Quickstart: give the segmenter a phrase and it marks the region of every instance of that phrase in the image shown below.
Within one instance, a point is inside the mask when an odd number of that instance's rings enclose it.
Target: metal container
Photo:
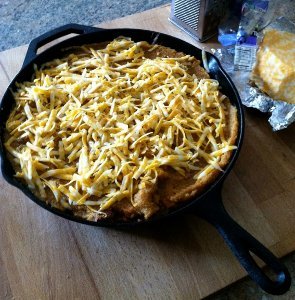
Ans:
[[[172,0],[171,13],[169,20],[174,24],[194,38],[201,42],[202,42],[217,34],[218,30],[218,26],[226,11],[230,0]]]

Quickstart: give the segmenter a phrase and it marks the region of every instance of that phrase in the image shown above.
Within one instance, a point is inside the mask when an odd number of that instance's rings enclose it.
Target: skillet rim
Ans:
[[[3,178],[11,185],[22,191],[29,199],[48,211],[63,218],[80,223],[93,226],[106,227],[126,227],[154,223],[154,222],[186,212],[192,208],[196,207],[199,202],[206,200],[206,198],[214,196],[216,191],[219,191],[222,186],[224,180],[231,170],[239,154],[242,144],[245,124],[242,104],[237,90],[229,76],[222,67],[218,59],[212,54],[206,51],[207,60],[209,61],[210,79],[213,71],[221,74],[228,85],[228,89],[234,97],[229,98],[231,103],[237,108],[238,123],[238,133],[236,143],[237,149],[233,150],[231,157],[223,173],[218,176],[210,186],[194,199],[185,202],[163,213],[154,216],[147,220],[142,219],[138,220],[124,221],[105,220],[91,221],[76,216],[67,210],[63,211],[53,207],[33,194],[26,185],[15,179],[13,175],[13,169],[11,164],[7,157],[6,150],[4,146],[4,135],[5,123],[14,103],[10,103],[10,110],[3,110],[11,98],[11,91],[20,77],[28,77],[27,71],[31,69],[36,64],[42,64],[49,61],[70,47],[84,45],[89,43],[81,41],[102,34],[106,35],[111,33],[117,36],[124,35],[129,36],[134,39],[133,35],[139,34],[148,35],[153,39],[165,39],[158,44],[160,44],[174,49],[188,47],[189,51],[185,53],[195,56],[203,64],[201,57],[202,50],[187,42],[173,36],[160,32],[142,29],[126,28],[117,28],[107,29],[91,27],[93,31],[69,38],[50,47],[34,57],[29,63],[25,62],[21,69],[10,83],[2,98],[0,105],[0,146],[1,168]],[[92,43],[107,41],[107,39],[98,39],[99,40]],[[49,53],[53,58],[45,59]],[[176,47],[170,44],[176,42]],[[212,64],[212,70],[210,70],[210,61]],[[145,36],[142,40],[147,40]],[[140,40],[136,37],[135,40]]]

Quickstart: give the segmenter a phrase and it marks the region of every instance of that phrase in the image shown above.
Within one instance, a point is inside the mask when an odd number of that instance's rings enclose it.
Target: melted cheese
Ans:
[[[223,102],[225,97],[220,95],[218,81],[210,79],[199,79],[194,75],[189,74],[184,63],[194,60],[188,55],[181,57],[148,59],[143,56],[148,47],[150,51],[158,47],[142,42],[137,43],[125,38],[117,38],[101,50],[84,47],[82,52],[49,62],[40,68],[35,67],[34,81],[19,84],[14,96],[16,105],[5,125],[10,136],[5,145],[7,149],[14,157],[21,170],[16,176],[27,181],[29,187],[37,191],[45,199],[49,192],[65,207],[72,205],[85,205],[95,212],[101,212],[108,209],[118,201],[129,198],[132,203],[134,194],[140,189],[156,182],[159,169],[164,166],[169,166],[184,176],[188,172],[194,172],[196,180],[215,169],[220,169],[218,162],[222,154],[237,148],[226,141],[224,130],[226,125]],[[205,161],[207,166],[200,167]]]

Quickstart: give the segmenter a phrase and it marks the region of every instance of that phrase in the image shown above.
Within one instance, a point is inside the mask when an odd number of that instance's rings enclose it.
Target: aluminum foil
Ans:
[[[255,108],[271,116],[268,120],[274,131],[280,130],[288,127],[291,123],[295,122],[295,104],[289,104],[283,101],[274,100],[256,88],[249,84],[249,80],[250,72],[244,71],[234,71],[234,47],[231,46],[220,49],[211,49],[212,53],[219,59],[223,67],[231,77],[239,92],[243,104],[248,107]],[[280,17],[266,27],[268,28],[272,28],[283,31],[287,31],[295,33],[295,24],[283,17]],[[258,33],[258,38],[262,38],[263,32]]]

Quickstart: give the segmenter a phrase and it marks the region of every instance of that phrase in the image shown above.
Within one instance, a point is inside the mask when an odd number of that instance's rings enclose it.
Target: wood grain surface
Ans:
[[[0,181],[0,299],[197,299],[207,296],[245,276],[245,272],[227,248],[223,240],[210,225],[192,215],[187,215],[153,227],[123,230],[90,227],[65,220],[46,211],[35,204],[15,188],[6,183],[1,174]],[[223,197],[226,208],[239,223],[277,255],[282,256],[295,250],[295,136],[294,125],[280,132],[273,133],[267,121],[267,116],[253,111],[246,111],[246,132],[243,147],[236,165],[224,184]],[[100,25],[105,28],[118,27],[127,27],[151,29],[177,36],[195,45],[209,49],[217,44],[198,44],[171,24],[167,19],[170,11],[169,5]],[[20,69],[27,47],[23,46],[0,53],[0,95],[2,96],[10,82]]]

